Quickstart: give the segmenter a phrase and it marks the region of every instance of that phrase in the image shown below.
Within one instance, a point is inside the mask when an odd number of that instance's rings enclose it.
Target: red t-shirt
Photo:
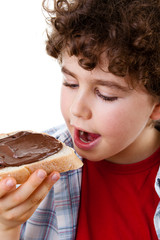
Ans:
[[[76,240],[133,240],[158,240],[154,225],[153,219],[159,200],[159,198],[154,188],[155,180],[158,170],[160,162],[160,149],[158,149],[152,156],[138,163],[122,165],[123,164],[115,164],[107,161],[93,162],[86,160],[84,162],[82,180],[81,199],[77,231]]]

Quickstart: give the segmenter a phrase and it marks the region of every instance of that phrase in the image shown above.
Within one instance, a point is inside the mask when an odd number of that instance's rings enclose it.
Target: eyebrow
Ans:
[[[104,86],[111,88],[120,90],[124,92],[128,92],[132,90],[132,89],[126,86],[123,86],[119,84],[114,81],[107,80],[97,79],[93,79],[94,83],[99,85]],[[77,75],[72,72],[65,67],[64,66],[61,68],[61,72],[66,74],[72,76],[72,77],[77,79],[78,78]]]
[[[67,68],[63,66],[61,69],[61,72],[64,73],[65,73],[75,78],[77,78],[77,75],[68,70]]]

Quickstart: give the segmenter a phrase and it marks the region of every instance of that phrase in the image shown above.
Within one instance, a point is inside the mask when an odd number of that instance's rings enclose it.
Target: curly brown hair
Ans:
[[[115,75],[124,77],[129,75],[132,83],[142,83],[151,95],[158,97],[160,100],[160,0],[54,0],[54,9],[52,10],[47,7],[47,1],[44,0],[43,5],[44,9],[49,13],[49,21],[53,30],[48,35],[46,47],[48,54],[54,57],[60,59],[61,55],[65,49],[68,49],[70,56],[74,55],[79,57],[79,65],[85,69],[92,70],[99,63],[101,54],[105,52],[106,56],[109,61],[109,71]]]

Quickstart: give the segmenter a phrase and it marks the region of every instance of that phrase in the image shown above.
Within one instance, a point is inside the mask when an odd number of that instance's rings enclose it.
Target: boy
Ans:
[[[55,13],[46,8],[50,15],[50,20],[53,31],[48,35],[47,48],[48,53],[59,60],[62,68],[63,80],[61,95],[61,109],[67,126],[57,130],[52,128],[49,132],[69,145],[74,147],[77,153],[83,158],[84,164],[83,170],[71,171],[60,175],[56,172],[47,177],[45,172],[41,169],[32,174],[28,181],[15,191],[15,179],[8,178],[0,182],[0,237],[6,239],[58,239],[95,240],[104,239],[115,240],[119,239],[154,240],[160,239],[159,200],[160,188],[159,190],[160,138],[159,127],[160,109],[160,2],[155,0],[91,0],[69,1],[58,0]],[[22,223],[21,234],[19,238],[20,227]],[[59,178],[59,181],[52,187]]]

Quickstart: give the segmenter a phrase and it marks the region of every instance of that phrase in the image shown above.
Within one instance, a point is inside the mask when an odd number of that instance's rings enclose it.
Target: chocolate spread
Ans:
[[[50,156],[60,151],[61,150],[63,145],[58,140],[51,136],[43,134],[38,133],[34,133],[25,131],[21,131],[7,137],[0,139],[0,168],[15,166],[18,166],[38,161]]]

